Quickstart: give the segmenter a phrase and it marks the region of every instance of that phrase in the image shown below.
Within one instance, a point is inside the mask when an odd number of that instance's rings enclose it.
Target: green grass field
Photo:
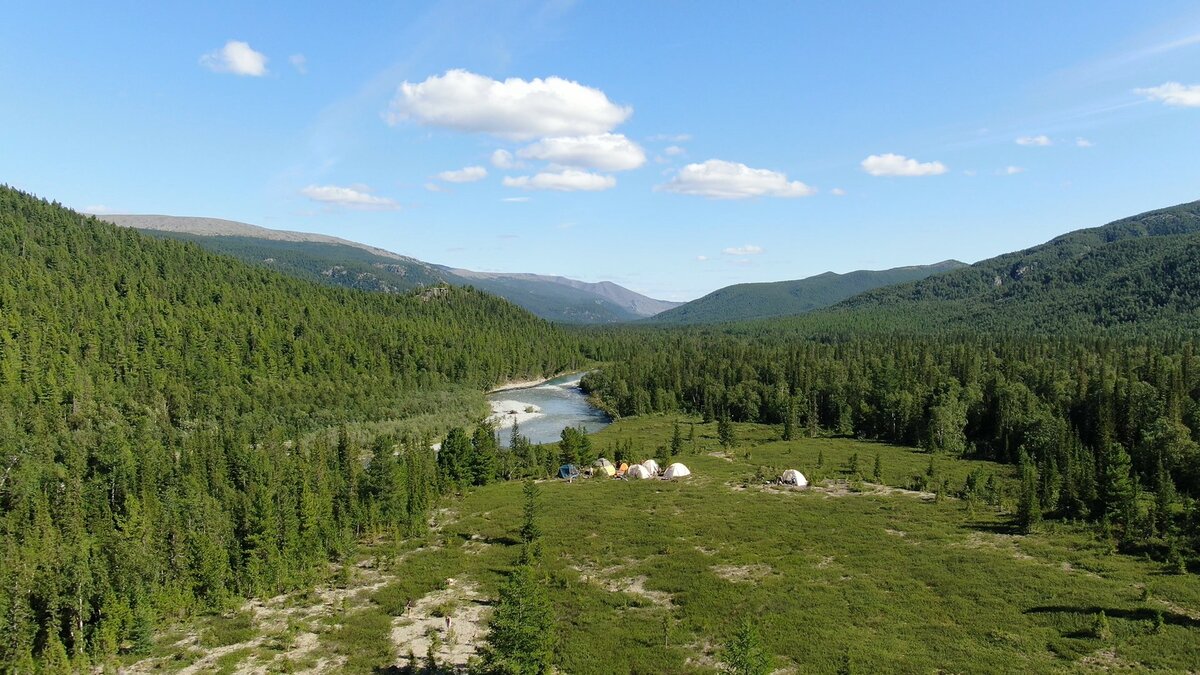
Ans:
[[[834,672],[848,655],[853,672],[1076,672],[1127,667],[1181,671],[1200,669],[1200,583],[1195,576],[1164,575],[1157,564],[1110,552],[1090,531],[1053,523],[1028,536],[1012,533],[1007,514],[985,504],[852,483],[798,490],[763,487],[754,476],[796,467],[814,479],[840,480],[851,455],[859,454],[860,472],[870,477],[876,453],[881,456],[883,484],[904,489],[929,469],[929,456],[911,449],[844,439],[776,441],[777,429],[739,424],[739,446],[727,456],[716,455],[715,425],[698,425],[694,453],[679,457],[695,474],[679,482],[592,480],[541,483],[542,568],[557,612],[557,667],[565,673],[658,673],[715,671],[719,650],[744,616],[754,619],[777,667],[792,672]],[[422,540],[405,542],[386,576],[326,617],[317,631],[320,649],[349,673],[406,664],[407,645],[397,644],[391,632],[431,592],[470,585],[489,599],[518,553],[515,536],[521,517],[521,486],[512,483],[487,486],[448,500],[435,518],[438,527]],[[596,448],[626,437],[651,454],[671,437],[671,418],[646,418],[621,421],[593,437]],[[977,467],[1012,490],[1012,467],[935,456],[936,483],[945,479],[955,492]],[[449,596],[434,612],[456,616],[477,600]],[[1101,609],[1109,619],[1109,634],[1096,638],[1094,628]],[[365,559],[380,552],[367,546]]]

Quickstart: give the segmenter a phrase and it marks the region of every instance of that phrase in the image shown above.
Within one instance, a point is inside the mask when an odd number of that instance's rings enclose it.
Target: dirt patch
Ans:
[[[951,546],[955,546],[973,549],[986,549],[1000,551],[1009,553],[1014,559],[1028,561],[1035,561],[1036,559],[1020,550],[1017,543],[1022,535],[1013,535],[979,532],[972,532],[964,542],[952,543]]]
[[[409,665],[407,655],[411,652],[422,665],[432,643],[437,663],[444,668],[448,666],[457,670],[464,670],[469,660],[478,653],[486,637],[486,624],[484,617],[488,608],[474,583],[452,578],[447,580],[446,588],[432,592],[417,601],[400,617],[393,619],[391,639],[399,657],[395,665],[403,668]]]
[[[833,556],[823,556],[820,561],[814,566],[819,569],[824,569],[829,567],[835,560]]]
[[[817,485],[809,486],[811,491],[823,494],[826,498],[836,498],[850,496],[905,496],[931,502],[937,498],[936,494],[929,492],[909,490],[885,485],[865,482],[861,484],[861,489],[852,489],[850,481],[840,480],[826,480]]]
[[[716,576],[735,583],[753,581],[760,579],[767,576],[774,571],[769,565],[761,564],[739,565],[728,565],[714,566],[710,568]]]
[[[1090,577],[1100,579],[1100,575],[1090,571],[1077,568],[1073,564],[1068,561],[1063,561],[1060,567],[1063,571],[1070,574],[1079,573]]]
[[[1079,664],[1086,668],[1108,671],[1113,670],[1140,670],[1139,665],[1119,657],[1113,649],[1103,649],[1081,658]]]
[[[709,456],[715,457],[730,462],[734,461],[732,457],[730,457],[729,453],[724,451],[713,451],[706,453]]]
[[[715,555],[719,550],[701,546],[695,546],[694,548],[699,552],[704,555],[709,556]]]
[[[572,566],[580,575],[582,581],[596,584],[609,592],[618,593],[626,593],[640,597],[658,606],[671,607],[673,604],[670,593],[650,590],[645,587],[648,578],[643,575],[629,577],[621,574],[636,561],[628,560],[623,564],[599,569],[589,565],[581,566]]]

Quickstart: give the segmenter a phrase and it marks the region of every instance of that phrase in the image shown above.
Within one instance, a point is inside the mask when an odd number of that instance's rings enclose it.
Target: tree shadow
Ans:
[[[1009,521],[1004,522],[970,522],[960,525],[961,529],[995,534],[1012,535],[1019,535],[1024,533],[1016,523]]]
[[[1107,617],[1138,621],[1153,621],[1160,611],[1163,623],[1188,628],[1200,628],[1200,620],[1181,613],[1149,608],[1127,609],[1093,606],[1068,606],[1058,605],[1032,607],[1023,612],[1027,614],[1074,614],[1082,616],[1095,616],[1103,611]]]

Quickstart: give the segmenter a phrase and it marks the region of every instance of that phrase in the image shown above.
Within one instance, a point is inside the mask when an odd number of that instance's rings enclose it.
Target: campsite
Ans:
[[[848,661],[856,672],[973,671],[984,661],[1027,672],[1053,670],[1073,663],[1183,669],[1200,657],[1193,636],[1199,624],[1200,591],[1190,578],[1159,574],[1159,565],[1109,553],[1088,530],[1058,524],[1027,536],[1011,530],[1011,513],[978,502],[908,488],[932,467],[938,482],[960,488],[972,472],[996,477],[1010,509],[1015,471],[1006,465],[931,455],[909,448],[835,437],[779,441],[776,427],[736,424],[740,444],[728,452],[720,447],[714,425],[697,424],[697,445],[680,458],[694,471],[686,480],[539,480],[539,526],[543,534],[542,572],[556,619],[555,656],[562,672],[631,672],[718,672],[722,647],[744,617],[757,617],[765,646],[780,672],[835,672]],[[327,615],[277,628],[288,636],[309,635],[317,648],[293,655],[283,637],[235,645],[240,663],[310,668],[321,658],[347,672],[368,673],[385,666],[408,667],[410,648],[419,669],[426,667],[430,643],[435,663],[463,668],[480,644],[463,644],[473,617],[485,616],[506,571],[519,554],[517,534],[522,505],[520,484],[500,483],[465,491],[442,504],[423,538],[364,546],[342,584],[342,601]],[[597,446],[626,441],[652,448],[670,438],[673,418],[648,417],[620,421],[594,437]],[[211,618],[200,640],[238,642],[255,620],[244,612]],[[415,642],[398,641],[411,621],[440,627],[443,615],[454,617],[456,634]],[[182,667],[199,653],[166,640],[156,646],[155,657]],[[882,479],[877,485],[847,474],[855,455],[868,472],[876,453],[881,457]],[[775,482],[784,467],[801,467],[811,486],[802,490]],[[1090,634],[1098,611],[1105,610],[1113,635],[1101,642]],[[1159,612],[1164,624],[1152,629]]]

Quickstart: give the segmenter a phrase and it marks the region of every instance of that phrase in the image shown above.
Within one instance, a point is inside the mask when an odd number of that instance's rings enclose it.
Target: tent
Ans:
[[[610,461],[604,458],[600,458],[593,463],[593,465],[596,469],[596,473],[609,477],[613,476],[616,472],[616,470]]]
[[[627,477],[631,479],[647,479],[653,477],[654,474],[649,471],[644,465],[633,465],[628,472]]]
[[[681,463],[674,463],[669,466],[663,474],[664,479],[668,480],[685,477],[691,475],[690,471],[686,466]]]
[[[780,479],[780,483],[785,484],[794,485],[800,487],[804,487],[808,485],[808,482],[805,476],[799,471],[793,469],[789,469],[784,471]]]
[[[579,477],[579,470],[574,464],[566,464],[561,466],[558,471],[558,477],[562,479],[566,479],[570,480]]]
[[[652,475],[657,475],[661,470],[657,462],[653,459],[646,459],[641,465],[647,469]]]
[[[618,470],[618,472],[623,474],[627,472],[629,470],[629,466],[626,462],[622,462]]]

